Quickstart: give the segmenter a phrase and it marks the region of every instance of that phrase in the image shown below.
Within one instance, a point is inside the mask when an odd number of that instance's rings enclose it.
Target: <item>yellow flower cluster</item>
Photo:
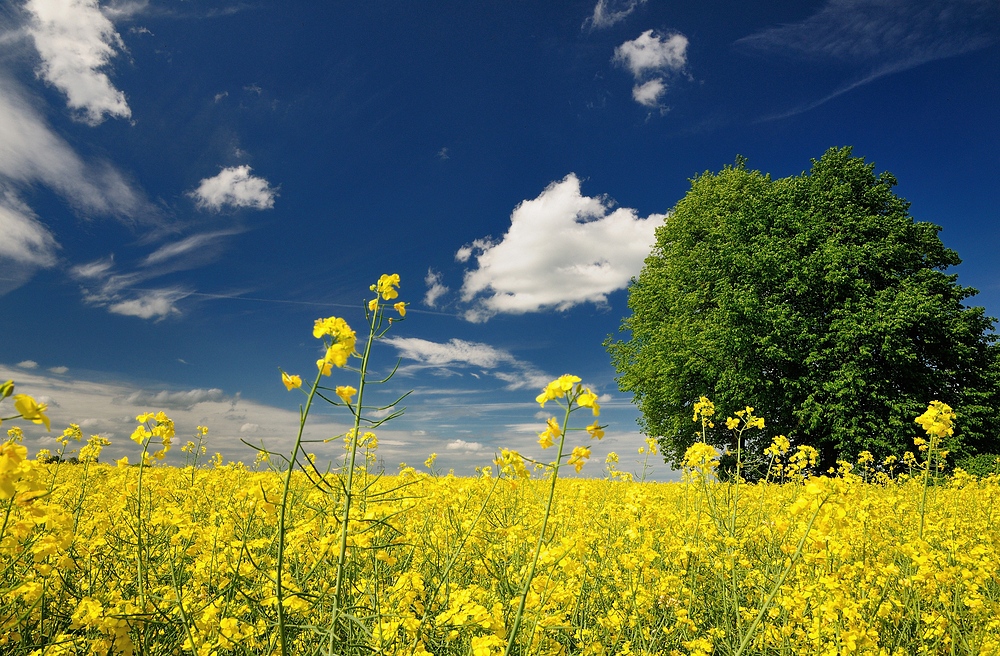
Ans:
[[[915,419],[915,423],[919,424],[930,436],[941,439],[953,435],[953,423],[956,417],[951,407],[946,404],[939,401],[932,401],[926,411]]]
[[[316,319],[312,335],[318,339],[330,338],[327,341],[327,350],[324,358],[317,361],[317,366],[324,375],[329,375],[333,366],[340,368],[345,366],[349,357],[355,353],[356,335],[344,319],[337,317],[330,317],[323,319]],[[289,382],[285,381],[286,387],[292,388],[299,385],[289,386]]]

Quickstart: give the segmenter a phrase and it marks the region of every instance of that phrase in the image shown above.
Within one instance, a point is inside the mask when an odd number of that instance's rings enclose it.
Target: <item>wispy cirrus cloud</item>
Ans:
[[[0,73],[0,235],[0,296],[29,281],[38,269],[55,266],[60,246],[46,222],[22,198],[22,193],[30,193],[38,184],[50,188],[62,197],[81,217],[110,216],[131,224],[156,224],[162,221],[162,212],[149,203],[142,192],[131,184],[117,169],[105,162],[89,162],[80,157],[73,148],[48,125],[34,100],[13,80]]]
[[[138,288],[137,286],[160,275],[161,271],[151,270],[139,270],[126,273],[116,273],[113,256],[72,267],[69,271],[70,275],[81,284],[84,302],[99,307],[104,307],[111,313],[140,318],[161,320],[168,317],[180,315],[181,311],[177,306],[177,302],[190,295],[190,291],[178,286],[168,286],[156,288]]]
[[[570,173],[563,180],[551,183],[537,198],[521,202],[512,212],[510,228],[501,240],[481,239],[463,247],[455,254],[459,262],[475,261],[476,268],[466,271],[461,293],[463,301],[472,305],[464,314],[468,321],[482,322],[499,313],[520,314],[551,309],[564,310],[583,303],[605,304],[608,294],[626,287],[630,279],[639,273],[654,241],[654,232],[667,215],[655,213],[641,219],[635,210],[622,207],[612,210],[612,203],[604,197],[582,196],[580,179]]]
[[[608,28],[624,20],[630,15],[641,5],[645,4],[647,0],[598,0],[591,15],[584,21],[583,28],[592,30]]]
[[[38,70],[40,76],[66,95],[68,106],[77,112],[77,117],[89,124],[96,125],[104,121],[106,116],[129,118],[131,114],[125,95],[113,85],[106,71],[113,57],[125,47],[111,20],[101,12],[97,0],[28,0],[23,6],[30,17],[27,29],[42,60]]]
[[[155,265],[160,266],[168,262],[172,264],[171,271],[180,268],[190,268],[208,259],[212,259],[221,247],[220,243],[223,238],[237,234],[243,231],[236,229],[232,229],[195,234],[175,242],[163,245],[142,260],[141,266],[146,267]]]
[[[812,109],[846,92],[890,74],[906,70],[928,62],[958,55],[988,46],[1000,40],[1000,4],[992,0],[828,0],[815,14],[799,22],[771,27],[735,41],[735,47],[749,52],[803,59],[812,63],[822,63],[847,68],[847,80],[823,98],[803,104],[778,116],[787,116]]]
[[[84,300],[89,304],[106,308],[110,313],[158,320],[183,314],[177,303],[191,295],[191,290],[179,285],[170,285],[147,288],[145,284],[169,274],[195,268],[214,260],[224,248],[224,239],[243,230],[233,229],[198,233],[161,246],[131,267],[131,271],[119,272],[113,255],[70,268],[70,275],[82,284]]]
[[[486,374],[504,382],[507,390],[542,387],[552,379],[529,362],[519,359],[509,352],[487,344],[452,338],[447,342],[435,342],[418,338],[391,337],[386,339],[387,343],[397,349],[400,358],[417,362],[400,368],[400,373],[407,374],[419,369],[429,369],[448,375],[475,368],[471,375]]]
[[[0,273],[0,296],[18,287],[32,277],[37,270],[54,266],[57,261],[56,252],[60,248],[54,236],[31,209],[17,198],[12,191],[0,187]]]
[[[106,215],[134,221],[155,220],[161,215],[119,171],[106,162],[85,162],[66,141],[52,130],[43,118],[41,113],[16,82],[0,74],[0,180],[6,179],[11,185],[29,185],[40,183],[50,187],[64,198],[80,213],[87,215]]]
[[[689,42],[686,36],[677,32],[661,34],[653,30],[647,30],[635,39],[625,42],[616,48],[613,61],[629,70],[635,79],[633,90],[633,99],[641,105],[652,108],[662,107],[660,102],[667,89],[666,78],[683,71],[687,64],[687,50]]]
[[[278,191],[266,179],[251,174],[252,168],[246,165],[223,168],[218,174],[210,178],[202,179],[198,187],[188,195],[195,200],[196,206],[200,209],[218,212],[225,208],[247,208],[261,210],[272,208]]]

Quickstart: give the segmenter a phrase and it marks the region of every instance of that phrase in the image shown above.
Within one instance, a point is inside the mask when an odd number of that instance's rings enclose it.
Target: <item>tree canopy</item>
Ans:
[[[628,339],[606,341],[622,391],[632,393],[641,412],[640,427],[660,442],[665,459],[677,464],[694,439],[693,402],[707,395],[723,414],[751,405],[767,422],[767,435],[785,434],[793,442],[819,448],[824,466],[867,450],[879,458],[913,449],[912,438],[920,432],[912,421],[935,399],[950,404],[958,414],[954,455],[996,452],[1000,430],[1000,348],[983,308],[963,304],[978,291],[961,285],[945,270],[961,262],[956,252],[943,246],[937,225],[912,220],[908,202],[894,193],[896,179],[843,148],[829,150],[801,175],[777,179],[746,168],[745,161],[697,177],[657,231],[655,247],[629,289],[630,314],[620,325]],[[744,445],[750,453],[760,454],[771,438]]]

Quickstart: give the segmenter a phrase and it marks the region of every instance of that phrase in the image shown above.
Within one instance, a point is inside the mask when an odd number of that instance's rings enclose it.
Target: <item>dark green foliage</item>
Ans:
[[[748,404],[768,421],[758,443],[745,445],[750,455],[759,455],[774,434],[785,433],[794,444],[809,444],[820,450],[824,467],[867,450],[879,458],[913,449],[912,438],[921,432],[913,421],[933,399],[950,404],[958,413],[955,456],[999,450],[1000,349],[983,309],[962,304],[977,292],[943,271],[961,260],[938,239],[939,225],[912,221],[907,202],[892,192],[897,180],[844,149],[831,149],[804,174],[776,180],[745,168],[744,162],[694,178],[691,188],[657,232],[657,242],[629,293],[630,316],[621,323],[628,340],[606,342],[623,391],[632,393],[642,413],[640,425],[647,434],[658,437],[667,460],[676,464],[696,437],[691,405],[702,394],[716,403],[719,420]]]

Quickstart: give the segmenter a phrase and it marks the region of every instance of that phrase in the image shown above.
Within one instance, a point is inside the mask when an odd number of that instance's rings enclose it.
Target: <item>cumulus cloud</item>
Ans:
[[[660,100],[666,90],[666,86],[663,80],[659,78],[655,78],[640,85],[633,86],[633,99],[640,104],[649,107],[658,107],[660,104]]]
[[[17,364],[18,367],[24,369],[36,369],[38,366],[38,362],[31,360],[25,360]]]
[[[548,309],[565,310],[582,303],[605,304],[608,294],[626,287],[630,279],[638,274],[654,242],[654,232],[667,215],[657,213],[641,219],[635,210],[622,207],[612,210],[607,198],[582,196],[579,178],[570,173],[563,180],[551,183],[537,198],[520,202],[511,215],[511,226],[500,241],[479,240],[459,250],[456,256],[462,262],[475,257],[476,268],[466,271],[461,293],[462,300],[473,305],[465,314],[469,321],[482,322],[499,313],[520,314]]]
[[[472,342],[454,338],[444,343],[434,342],[418,338],[406,338],[392,337],[385,340],[397,350],[401,358],[414,361],[417,365],[409,365],[400,368],[400,372],[405,375],[417,369],[432,369],[441,372],[451,372],[455,369],[464,369],[472,367],[487,371],[491,375],[505,383],[506,389],[513,390],[528,387],[542,387],[552,379],[530,363],[519,359],[509,352],[484,343]]]
[[[112,22],[101,12],[97,0],[28,0],[24,6],[31,18],[27,29],[41,58],[39,69],[40,76],[65,94],[70,108],[78,112],[79,118],[92,125],[100,124],[107,115],[129,119],[131,112],[124,94],[113,85],[105,70],[112,59],[124,45]]]
[[[660,107],[660,100],[666,89],[665,77],[683,72],[687,63],[687,48],[689,43],[687,37],[679,33],[659,34],[652,30],[648,30],[635,39],[625,42],[616,48],[613,61],[629,70],[636,81],[633,91],[633,100],[646,107]]]
[[[446,447],[448,450],[470,452],[475,453],[483,451],[485,448],[483,444],[476,442],[469,442],[461,439],[457,439],[447,443]]]
[[[202,179],[197,189],[188,194],[195,200],[197,208],[218,211],[225,207],[240,208],[249,208],[261,210],[272,208],[277,191],[266,179],[251,175],[251,167],[245,165],[223,168],[215,177]]]
[[[429,268],[425,279],[425,283],[427,287],[427,291],[424,298],[424,304],[429,307],[436,307],[437,302],[440,297],[449,291],[449,288],[442,283],[442,275]]]
[[[1000,41],[1000,4],[992,0],[828,0],[817,12],[802,21],[768,28],[738,40],[735,45],[743,50],[802,58],[809,61],[844,66],[851,71],[848,80],[827,96],[782,115],[786,116],[813,108],[852,89],[889,74],[909,69],[928,62],[983,48]]]
[[[57,366],[49,368],[49,371],[55,374],[60,375],[66,374],[70,370],[65,366]]]
[[[686,67],[688,40],[683,34],[675,33],[663,36],[652,30],[647,30],[634,40],[626,41],[615,50],[614,61],[627,67],[636,78],[652,72],[667,71],[679,71]]]
[[[646,0],[598,0],[591,16],[584,21],[583,28],[600,29],[610,27],[624,20],[636,10],[639,5],[645,4]]]

